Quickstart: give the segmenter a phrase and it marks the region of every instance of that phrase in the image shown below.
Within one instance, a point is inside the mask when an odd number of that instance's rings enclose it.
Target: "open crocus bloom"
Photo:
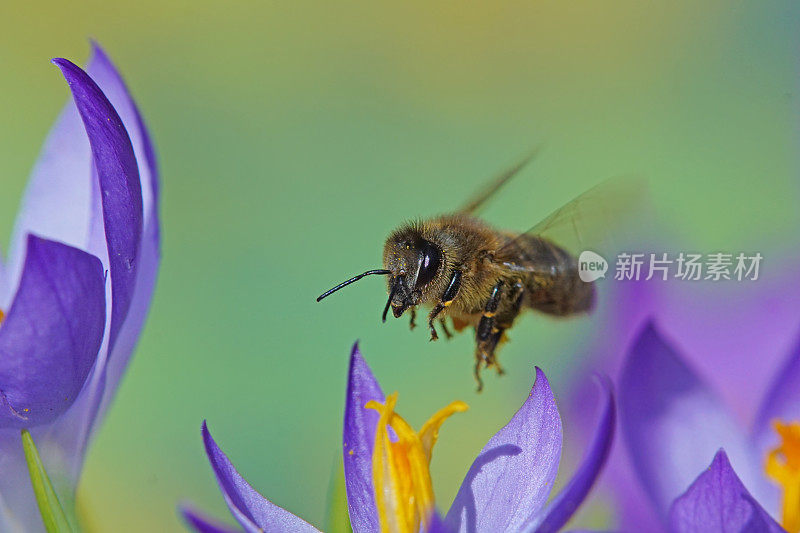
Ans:
[[[70,509],[88,442],[117,385],[138,338],[151,300],[158,263],[158,229],[155,162],[152,147],[138,112],[118,72],[96,44],[86,72],[64,59],[54,60],[68,82],[73,97],[54,126],[34,170],[17,220],[8,261],[0,270],[0,380],[0,531],[37,531],[43,527],[33,495],[20,440],[20,429],[29,429],[41,453],[41,457],[64,507]]]
[[[578,377],[569,389],[574,392],[568,400],[570,419],[580,421],[586,405],[592,405],[592,398],[583,398],[586,382],[595,370],[607,374],[618,383],[630,350],[648,322],[656,322],[660,336],[675,342],[673,346],[680,349],[681,364],[689,368],[693,378],[703,384],[705,391],[713,390],[714,403],[723,405],[726,418],[740,429],[764,424],[759,408],[769,395],[800,330],[800,286],[795,282],[800,257],[773,258],[757,282],[741,283],[690,282],[679,280],[626,281],[607,286],[609,297],[598,300],[606,308],[597,314],[604,320],[595,340],[586,344],[587,362],[576,369]],[[609,495],[616,512],[618,527],[624,531],[658,531],[665,524],[664,507],[670,503],[662,500],[656,510],[643,488],[638,469],[619,438],[610,455],[603,483],[593,494]],[[726,442],[709,442],[685,473],[679,493],[707,466],[718,449],[723,446],[737,472],[745,475],[734,451]],[[570,435],[570,442],[588,442],[589,435]],[[766,421],[770,438],[777,438],[770,421]],[[620,405],[620,426],[623,432],[626,421]],[[587,424],[579,423],[571,426],[581,431]],[[763,465],[759,465],[758,476],[763,482]],[[695,447],[694,441],[682,446]],[[748,482],[744,479],[746,485],[757,495]]]
[[[623,366],[620,384],[620,423],[629,458],[638,482],[638,491],[645,496],[643,503],[655,514],[655,523],[647,530],[676,529],[683,531],[740,531],[733,524],[762,524],[757,528],[746,531],[779,531],[778,521],[790,532],[800,531],[800,383],[800,340],[789,354],[764,398],[754,422],[750,428],[738,422],[727,407],[684,361],[678,351],[651,324],[645,327],[631,348]],[[738,510],[724,511],[727,517],[739,517],[728,525],[708,519],[712,512],[699,513],[690,510],[715,501],[717,515],[721,506],[729,504]],[[717,472],[717,485],[710,484],[708,474],[693,481],[715,455],[710,471]],[[611,487],[626,497],[635,498],[634,489],[629,483]],[[689,528],[692,515],[699,520],[697,528]],[[758,354],[733,354],[729,356],[758,358]],[[681,528],[675,525],[678,518]]]
[[[557,474],[561,451],[562,425],[553,395],[544,373],[538,367],[532,390],[510,422],[492,437],[471,466],[446,516],[442,519],[437,511],[428,467],[441,424],[451,415],[467,408],[462,402],[455,402],[439,411],[416,433],[395,411],[398,395],[385,396],[356,346],[352,351],[345,408],[343,439],[344,470],[350,520],[354,532],[401,531],[455,532],[466,531],[557,531],[569,520],[586,496],[604,464],[613,438],[616,412],[608,380],[600,379],[600,416],[590,448],[580,466],[561,492],[547,502]],[[213,440],[204,424],[203,434],[206,450],[225,500],[238,523],[247,531],[293,532],[318,531],[314,527],[258,494],[238,473]],[[199,531],[210,532],[227,530],[184,507],[183,513],[188,523]]]

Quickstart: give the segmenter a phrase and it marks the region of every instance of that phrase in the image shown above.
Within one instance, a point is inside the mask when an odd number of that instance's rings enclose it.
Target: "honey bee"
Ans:
[[[595,231],[605,225],[603,218],[617,210],[621,201],[632,202],[629,192],[635,189],[626,180],[609,180],[580,195],[523,234],[495,229],[476,216],[477,210],[534,157],[535,152],[498,176],[455,213],[405,224],[391,233],[384,245],[383,256],[384,268],[367,271],[343,282],[317,297],[318,302],[342,288],[370,275],[387,275],[388,298],[381,317],[385,323],[389,308],[396,319],[409,312],[411,330],[415,327],[416,311],[419,306],[431,307],[426,319],[431,341],[438,340],[437,322],[447,339],[453,336],[445,320],[449,317],[456,332],[473,326],[476,341],[474,373],[479,392],[483,386],[480,369],[494,367],[499,375],[504,373],[495,353],[519,314],[528,309],[558,317],[586,314],[593,309],[596,296],[595,283],[580,280],[577,257],[547,236],[554,230],[565,227],[579,243],[584,241],[582,230]]]

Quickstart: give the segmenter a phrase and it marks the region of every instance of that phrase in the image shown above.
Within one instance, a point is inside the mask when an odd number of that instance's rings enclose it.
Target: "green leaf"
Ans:
[[[346,489],[343,465],[343,461],[339,455],[338,461],[335,462],[330,481],[327,500],[327,507],[324,530],[328,533],[350,533],[352,532],[346,495]]]
[[[49,533],[71,533],[72,529],[49,479],[34,442],[28,430],[23,429],[21,433],[23,447],[31,481],[37,501],[38,506],[46,529]]]

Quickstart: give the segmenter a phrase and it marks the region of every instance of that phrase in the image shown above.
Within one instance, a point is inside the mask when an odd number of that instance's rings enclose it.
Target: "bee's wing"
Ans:
[[[466,214],[473,214],[503,186],[512,178],[520,172],[541,150],[541,146],[534,149],[515,165],[495,177],[481,189],[465,204],[457,211]]]
[[[640,177],[617,177],[604,181],[578,196],[552,213],[527,231],[511,239],[494,253],[497,260],[512,268],[537,271],[541,269],[534,258],[514,257],[514,250],[520,249],[515,245],[523,236],[530,235],[544,237],[559,246],[576,255],[587,249],[597,250],[610,245],[610,238],[636,210],[645,208],[647,193],[646,181]]]

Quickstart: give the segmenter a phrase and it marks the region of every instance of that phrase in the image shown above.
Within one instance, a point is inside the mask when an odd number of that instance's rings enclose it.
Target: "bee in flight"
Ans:
[[[549,236],[560,229],[567,229],[570,237],[580,243],[585,241],[583,233],[592,233],[608,225],[607,215],[615,215],[620,202],[630,202],[631,184],[618,179],[604,182],[566,204],[529,230],[521,234],[492,228],[476,216],[478,209],[533,158],[536,152],[500,175],[455,213],[404,225],[393,232],[385,242],[383,254],[384,269],[369,270],[337,285],[318,297],[318,302],[342,288],[370,275],[386,275],[388,282],[388,298],[382,316],[384,323],[390,308],[395,319],[409,311],[411,329],[415,328],[416,310],[419,306],[431,307],[427,321],[432,342],[438,339],[437,322],[446,337],[452,336],[446,322],[448,316],[455,331],[473,326],[476,340],[474,375],[480,392],[482,388],[481,369],[494,367],[500,375],[504,372],[497,359],[496,350],[520,313],[528,309],[559,317],[583,314],[592,310],[596,296],[594,283],[580,280],[577,258]]]

